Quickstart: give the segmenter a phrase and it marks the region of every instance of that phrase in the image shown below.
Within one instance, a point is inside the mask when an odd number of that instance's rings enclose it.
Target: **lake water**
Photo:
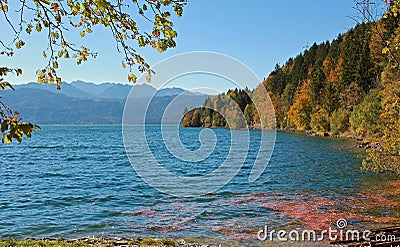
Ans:
[[[327,138],[320,138],[277,132],[274,152],[268,167],[259,179],[252,183],[247,180],[257,152],[250,152],[240,172],[230,183],[215,192],[200,197],[178,198],[162,193],[145,183],[135,172],[125,152],[120,126],[43,126],[42,130],[35,132],[32,139],[26,139],[22,144],[0,145],[1,158],[0,165],[0,238],[19,238],[107,236],[192,238],[205,237],[226,240],[237,240],[242,239],[255,240],[257,231],[266,225],[272,229],[309,229],[322,230],[334,225],[339,218],[346,219],[351,228],[371,228],[399,223],[400,185],[393,176],[369,174],[360,172],[361,160],[346,145],[347,141]],[[203,163],[189,165],[169,156],[167,151],[157,137],[158,126],[154,126],[147,131],[153,135],[152,152],[163,159],[168,170],[188,176],[207,174],[218,167],[218,163],[229,149],[229,130],[215,129],[218,150]],[[201,129],[180,129],[182,143],[193,150],[201,144],[198,138]],[[250,131],[252,145],[259,141],[261,132]],[[147,147],[137,146],[137,162],[148,162],[139,154]]]

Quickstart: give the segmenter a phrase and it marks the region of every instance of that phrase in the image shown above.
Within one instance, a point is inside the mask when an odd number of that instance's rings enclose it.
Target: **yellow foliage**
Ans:
[[[297,129],[301,130],[305,130],[310,128],[311,115],[312,111],[311,88],[311,82],[310,80],[306,82],[305,82],[300,89],[297,94],[293,104],[290,109],[288,113],[288,120],[296,125]]]

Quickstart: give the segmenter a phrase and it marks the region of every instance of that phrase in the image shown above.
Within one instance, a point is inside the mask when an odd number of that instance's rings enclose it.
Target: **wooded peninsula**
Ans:
[[[316,43],[294,58],[289,58],[284,65],[277,64],[275,68],[263,82],[255,90],[243,89],[234,89],[206,100],[202,108],[186,111],[182,123],[182,127],[208,127],[239,128],[244,126],[229,126],[224,116],[229,116],[233,114],[227,102],[227,98],[233,99],[240,108],[246,119],[247,126],[257,129],[262,129],[266,128],[260,119],[260,109],[257,109],[251,99],[256,98],[260,87],[264,87],[268,92],[274,108],[277,128],[305,131],[309,130],[320,134],[342,136],[357,136],[378,143],[374,148],[368,150],[363,165],[364,169],[376,172],[394,172],[400,175],[400,55],[399,46],[400,36],[399,17],[395,15],[386,15],[378,21],[360,23],[344,34],[339,34],[336,39],[319,44]]]

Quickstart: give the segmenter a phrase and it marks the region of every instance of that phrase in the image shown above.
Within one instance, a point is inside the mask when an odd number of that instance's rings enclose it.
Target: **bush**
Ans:
[[[330,118],[330,128],[332,133],[335,134],[339,134],[348,131],[350,125],[349,120],[350,116],[350,112],[344,109],[340,109],[333,112]]]
[[[328,112],[324,109],[320,109],[319,111],[311,115],[311,122],[310,124],[312,129],[317,132],[325,132],[329,131],[330,125]]]
[[[359,105],[355,106],[353,111],[350,117],[350,124],[352,129],[357,132],[361,132],[365,136],[373,136],[376,134],[382,133],[382,129],[381,120],[380,116],[382,112],[381,102],[382,100],[382,96],[378,90],[372,90]]]

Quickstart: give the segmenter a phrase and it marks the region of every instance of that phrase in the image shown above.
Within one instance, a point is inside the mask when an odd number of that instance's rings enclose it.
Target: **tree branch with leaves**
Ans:
[[[136,69],[142,73],[147,73],[146,79],[149,83],[154,72],[137,49],[149,46],[161,52],[176,46],[175,40],[178,35],[171,18],[173,12],[178,18],[183,16],[183,7],[187,4],[187,0],[60,0],[0,0],[0,13],[3,17],[0,21],[2,28],[9,28],[13,37],[3,37],[0,32],[0,54],[9,58],[13,57],[15,53],[29,42],[29,35],[35,32],[45,35],[48,41],[43,50],[43,56],[47,61],[45,68],[38,68],[36,75],[38,84],[45,83],[54,84],[61,90],[62,79],[58,72],[60,59],[74,59],[78,65],[90,58],[96,58],[97,53],[85,45],[78,45],[68,39],[73,31],[78,31],[82,38],[91,33],[95,27],[102,27],[109,30],[115,41],[117,52],[122,53],[122,68],[130,68],[127,78],[129,82],[136,83],[137,77],[132,71]],[[17,115],[0,100],[0,117],[2,140],[8,143],[15,139],[21,142],[22,138],[14,133],[22,133],[29,137],[36,124],[23,125],[18,114]],[[22,68],[13,69],[5,66],[0,68],[0,89],[12,88],[11,83],[6,81],[7,74],[12,73],[18,76],[22,74]],[[152,28],[145,28],[137,25],[139,17],[150,24]],[[33,128],[27,129],[26,125]],[[18,19],[14,16],[16,12]]]

